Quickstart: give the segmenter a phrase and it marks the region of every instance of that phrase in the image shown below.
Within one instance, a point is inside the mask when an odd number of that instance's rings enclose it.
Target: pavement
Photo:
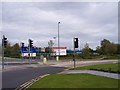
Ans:
[[[3,71],[2,68],[0,68],[0,73],[2,70],[2,72],[6,71],[19,69],[23,69],[27,67],[39,67],[37,66],[41,67],[39,66],[44,66],[43,62],[42,61],[38,61],[33,63],[33,61],[30,65],[28,61],[27,62],[23,61],[21,61],[23,62],[19,61],[12,62],[14,61],[10,62],[6,62],[5,66],[4,64],[5,69]],[[46,66],[60,67],[69,68],[73,68],[74,66],[74,62],[71,60],[67,61],[63,60],[58,61],[54,60],[48,60],[46,64]],[[120,60],[99,60],[89,61],[85,60],[87,61],[76,61],[76,67],[92,65],[100,64],[111,63],[116,63]],[[1,64],[0,66],[1,67]]]
[[[76,61],[76,67],[80,66],[78,67],[83,66],[93,65],[100,64],[112,63],[116,63],[120,61],[118,60],[96,60],[90,61],[84,60],[82,61]],[[56,61],[53,62],[49,60],[48,62],[47,60],[47,65],[53,66],[60,67],[73,68],[74,67],[74,63],[71,59],[71,61],[61,61],[63,60],[56,62],[58,61],[54,62]]]
[[[90,70],[65,70],[65,71],[58,73],[61,74],[77,74],[84,73],[91,74],[95,75],[102,76],[115,79],[120,79],[120,74],[110,73],[98,71]]]

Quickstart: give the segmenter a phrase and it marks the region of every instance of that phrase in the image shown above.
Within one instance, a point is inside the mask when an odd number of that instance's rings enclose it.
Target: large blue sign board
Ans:
[[[27,47],[21,47],[21,52],[24,53],[29,53],[29,48]],[[30,49],[30,53],[36,53],[36,51],[34,47],[31,47]]]

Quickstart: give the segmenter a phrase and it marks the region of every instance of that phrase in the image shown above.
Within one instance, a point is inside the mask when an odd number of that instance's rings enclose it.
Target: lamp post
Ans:
[[[60,46],[60,42],[59,37],[60,39],[59,32],[59,26],[60,22],[58,22],[58,52],[57,61],[59,61],[60,52],[59,48]]]
[[[54,43],[54,48],[56,45],[55,46],[56,42],[55,44],[56,40],[55,42],[56,38],[56,37],[53,37]]]

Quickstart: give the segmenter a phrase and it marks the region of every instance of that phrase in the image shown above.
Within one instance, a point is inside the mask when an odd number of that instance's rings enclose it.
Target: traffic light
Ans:
[[[33,40],[29,39],[29,47],[32,47],[33,45]]]
[[[74,38],[74,48],[78,48],[78,38]]]
[[[22,43],[22,47],[24,47],[24,43]]]
[[[7,45],[7,39],[4,35],[3,38],[3,42],[5,49]]]

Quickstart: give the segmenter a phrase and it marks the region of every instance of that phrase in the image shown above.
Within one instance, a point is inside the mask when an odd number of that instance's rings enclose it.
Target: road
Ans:
[[[22,65],[20,66],[23,68],[19,69],[21,68],[5,70],[2,72],[3,77],[2,75],[2,87],[6,89],[8,88],[12,88],[12,89],[16,88],[27,81],[28,81],[41,75],[47,74],[51,74],[58,73],[64,70],[64,68],[60,67],[56,67],[44,65],[40,66],[32,65],[26,67],[22,67]]]
[[[5,65],[5,69],[2,72],[2,87],[5,88],[16,88],[22,84],[28,81],[41,75],[48,74],[60,73],[61,72],[66,68],[74,67],[73,66],[73,62],[71,61],[64,61],[66,62],[58,61],[59,62],[53,61],[48,61],[47,65],[43,65],[42,61],[41,63],[40,61],[39,64],[30,64],[32,65],[26,64],[19,64],[17,65],[13,64]],[[117,60],[101,60],[103,61],[99,60],[101,61],[78,61],[76,62],[76,66],[80,66],[93,65],[97,64],[110,63],[115,63],[119,61]]]

